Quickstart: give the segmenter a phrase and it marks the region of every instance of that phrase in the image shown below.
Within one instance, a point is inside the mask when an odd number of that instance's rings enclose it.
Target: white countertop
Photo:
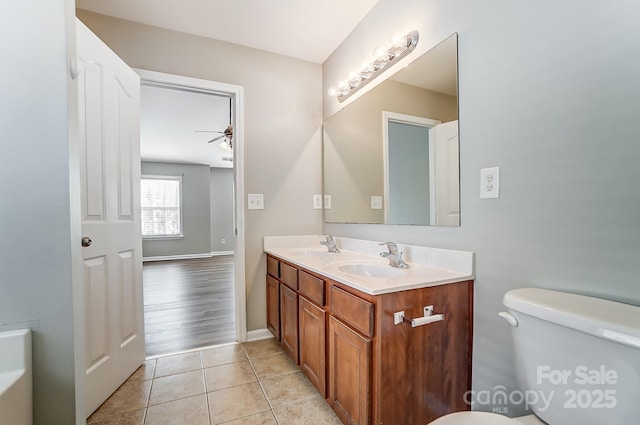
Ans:
[[[380,246],[378,241],[372,241],[337,237],[333,237],[341,253],[332,254],[319,243],[326,238],[321,235],[303,235],[305,236],[264,237],[264,251],[298,266],[317,273],[371,295],[376,295],[439,285],[467,280],[474,278],[474,254],[470,252],[397,244],[403,255],[403,260],[409,264],[409,269],[400,269],[389,266],[388,260],[379,256],[380,252],[386,251],[386,247]],[[380,268],[390,277],[367,277],[345,272],[345,266],[362,264]]]

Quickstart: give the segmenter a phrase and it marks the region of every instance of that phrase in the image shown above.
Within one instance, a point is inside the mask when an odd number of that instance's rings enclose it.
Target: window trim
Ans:
[[[141,182],[144,180],[177,180],[179,183],[179,202],[180,224],[180,233],[175,235],[146,235],[142,234],[142,221],[140,231],[143,240],[161,240],[184,239],[184,225],[183,192],[183,180],[182,182],[183,175],[141,175]],[[141,216],[143,208],[141,204]]]

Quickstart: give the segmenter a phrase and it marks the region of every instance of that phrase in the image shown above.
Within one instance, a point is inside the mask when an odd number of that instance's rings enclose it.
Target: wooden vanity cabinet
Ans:
[[[299,346],[298,333],[298,297],[297,293],[282,283],[280,285],[280,306],[281,316],[280,320],[281,326],[281,344],[283,348],[296,363],[299,363],[299,354],[298,350]]]
[[[317,276],[296,268],[291,265],[268,254],[267,258],[268,274],[266,279],[267,287],[267,327],[280,342],[283,348],[296,362],[321,395],[326,398],[326,330],[327,322],[325,281]],[[274,275],[277,269],[278,274]]]
[[[268,327],[276,336],[274,311],[279,311],[281,344],[327,401],[345,425],[423,425],[447,413],[471,409],[464,401],[464,394],[471,389],[471,361],[473,318],[473,284],[471,280],[374,296],[356,290],[350,287],[268,255],[272,271],[277,267],[281,275],[276,279],[270,272],[267,278]],[[409,319],[423,316],[423,307],[434,305],[434,314],[443,314],[445,320],[413,328]],[[407,322],[394,325],[394,312],[404,311]],[[291,287],[292,268],[297,272],[296,288]],[[281,270],[287,270],[289,284],[284,283]],[[273,295],[277,286],[279,291],[279,299]]]

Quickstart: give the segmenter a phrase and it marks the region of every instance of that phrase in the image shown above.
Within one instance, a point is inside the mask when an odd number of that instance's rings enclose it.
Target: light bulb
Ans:
[[[346,81],[342,81],[338,83],[338,89],[342,91],[348,88],[348,83]]]
[[[330,87],[328,91],[328,95],[331,97],[336,97],[338,95],[338,91],[336,87]]]
[[[407,41],[406,36],[403,35],[399,33],[395,33],[391,39],[391,42],[394,47],[405,47],[407,43]]]
[[[362,68],[360,69],[362,69],[361,73],[364,74],[369,74],[373,72],[374,71],[374,67],[373,63],[363,63]]]
[[[387,48],[383,47],[385,46],[380,46],[374,50],[374,56],[377,60],[378,59],[387,55]]]
[[[219,145],[220,148],[224,150],[231,151],[232,149],[231,145],[229,144],[227,140],[223,140]]]

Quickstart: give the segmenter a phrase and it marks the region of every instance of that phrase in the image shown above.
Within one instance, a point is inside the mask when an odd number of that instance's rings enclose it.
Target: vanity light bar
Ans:
[[[419,37],[418,31],[414,30],[403,36],[398,34],[392,38],[392,47],[376,49],[375,58],[371,62],[363,64],[362,68],[357,72],[353,73],[348,80],[339,83],[337,87],[333,87],[329,89],[329,96],[336,97],[340,103],[344,101],[395,63],[414,50],[417,44]]]

